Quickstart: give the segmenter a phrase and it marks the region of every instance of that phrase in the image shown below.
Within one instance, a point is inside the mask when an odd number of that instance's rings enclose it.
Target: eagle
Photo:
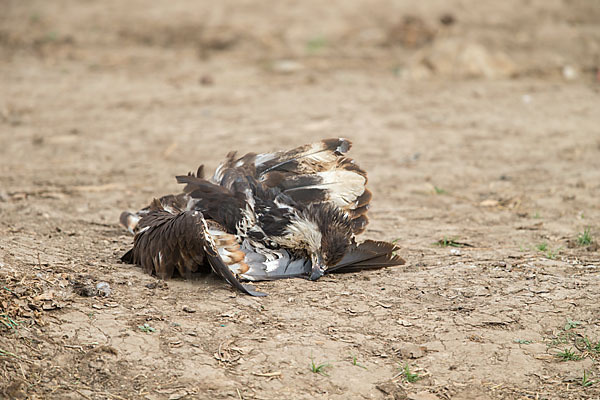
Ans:
[[[241,281],[260,281],[299,277],[315,281],[327,273],[355,271],[401,265],[406,262],[395,253],[400,249],[393,243],[369,240],[357,243],[356,236],[364,231],[368,223],[367,215],[372,195],[366,187],[368,174],[346,155],[353,144],[345,138],[332,138],[288,150],[261,154],[249,153],[239,157],[235,151],[229,153],[210,178],[205,178],[203,164],[195,172],[175,177],[178,183],[185,185],[181,193],[154,199],[151,204],[135,213],[124,211],[120,217],[121,224],[135,235],[132,248],[120,258],[125,262],[139,265],[148,273],[167,280],[177,273],[183,277],[212,271],[242,292],[255,296],[266,295]]]

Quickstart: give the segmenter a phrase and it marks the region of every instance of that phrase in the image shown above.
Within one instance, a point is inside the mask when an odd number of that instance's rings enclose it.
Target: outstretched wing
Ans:
[[[341,138],[334,138],[302,146],[291,150],[254,155],[250,154],[236,160],[232,158],[224,165],[233,166],[254,174],[256,180],[268,188],[276,190],[279,194],[277,198],[279,204],[287,204],[303,207],[316,203],[327,202],[338,208],[349,216],[352,221],[353,232],[357,234],[363,232],[368,222],[366,215],[372,195],[366,187],[368,175],[353,160],[345,155],[351,149],[351,141]],[[226,168],[220,167],[215,177],[223,179],[223,172]]]
[[[214,272],[240,291],[255,296],[265,296],[265,294],[254,290],[252,286],[240,284],[231,270],[237,268],[241,271],[245,269],[241,263],[245,254],[239,250],[239,245],[221,228],[211,222],[210,228],[200,211],[187,211],[173,214],[166,210],[157,199],[152,204],[147,214],[143,216],[139,222],[139,230],[134,239],[134,247],[121,258],[125,262],[140,265],[147,273],[154,274],[163,279],[170,279],[176,270],[182,277],[188,277],[195,272],[207,271],[207,263]]]

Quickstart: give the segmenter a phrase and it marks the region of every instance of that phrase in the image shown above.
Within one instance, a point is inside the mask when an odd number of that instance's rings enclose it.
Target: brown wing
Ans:
[[[139,222],[139,232],[135,235],[133,248],[122,257],[123,261],[142,266],[147,273],[154,274],[163,279],[170,279],[176,270],[182,277],[188,277],[195,272],[208,272],[210,269],[240,291],[255,296],[264,296],[264,293],[256,292],[250,285],[242,285],[236,278],[225,261],[219,253],[219,245],[229,250],[221,252],[226,256],[226,261],[232,264],[239,264],[239,258],[231,250],[232,241],[220,237],[218,246],[209,232],[209,227],[200,211],[189,211],[173,214],[165,210],[157,199],[151,204],[149,212]]]
[[[251,153],[236,159],[234,153],[230,153],[227,160],[218,168],[213,180],[220,184],[228,182],[227,173],[233,169],[252,175],[260,183],[281,193],[280,200],[283,204],[289,199],[296,204],[306,207],[310,204],[326,202],[334,205],[350,217],[354,235],[363,232],[368,222],[367,213],[372,193],[366,188],[367,174],[350,158],[345,156],[351,147],[351,141],[341,138],[334,138],[298,147],[291,150],[256,155]]]

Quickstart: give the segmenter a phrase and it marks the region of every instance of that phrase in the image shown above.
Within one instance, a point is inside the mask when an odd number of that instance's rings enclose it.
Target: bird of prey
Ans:
[[[122,257],[122,261],[140,265],[149,273],[168,280],[175,273],[188,278],[192,273],[213,271],[242,292],[256,296],[265,295],[241,281],[257,281],[299,277],[315,280],[330,272],[350,272],[405,264],[404,260],[395,254],[398,248],[392,243],[368,240],[358,244],[354,236],[363,232],[368,222],[367,213],[372,195],[366,187],[367,175],[346,153],[351,149],[351,142],[345,138],[324,140],[285,151],[259,154],[249,153],[239,158],[235,152],[230,152],[211,178],[205,179],[202,164],[196,172],[176,177],[178,182],[186,185],[182,193],[162,197],[136,213],[122,212],[120,222],[135,235],[133,248]]]

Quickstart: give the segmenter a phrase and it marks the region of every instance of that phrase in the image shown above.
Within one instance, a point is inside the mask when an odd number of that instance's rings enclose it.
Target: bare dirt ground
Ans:
[[[0,1],[0,397],[42,399],[175,399],[198,398],[267,399],[357,398],[390,399],[600,399],[600,254],[594,238],[600,238],[600,89],[596,70],[600,63],[600,9],[594,1],[426,1],[244,2],[49,1]],[[369,173],[369,186],[374,195],[366,239],[399,240],[407,265],[381,271],[324,277],[317,282],[293,280],[257,284],[269,297],[258,299],[239,294],[212,276],[196,281],[159,281],[117,261],[133,240],[116,222],[122,209],[136,210],[156,196],[179,190],[173,177],[205,164],[211,171],[229,150],[270,151],[338,135],[355,141],[351,154]],[[99,282],[109,283],[111,292],[104,298],[93,289]]]

